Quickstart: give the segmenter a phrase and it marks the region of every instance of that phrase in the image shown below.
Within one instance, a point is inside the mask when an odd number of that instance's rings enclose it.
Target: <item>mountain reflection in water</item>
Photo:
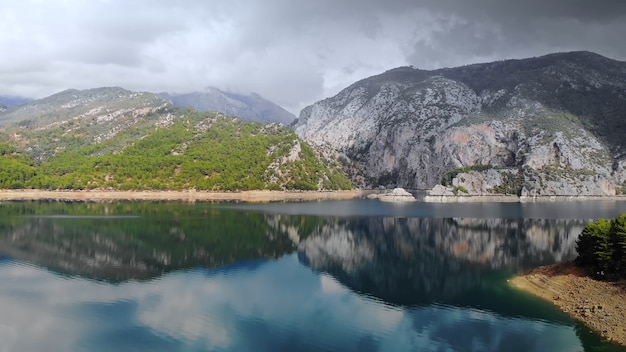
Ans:
[[[504,269],[516,272],[544,264],[572,259],[575,254],[575,240],[587,221],[580,220],[443,218],[347,217],[327,217],[273,214],[206,207],[202,208],[161,203],[143,207],[132,203],[101,204],[51,203],[28,206],[23,203],[7,203],[0,205],[0,210],[13,216],[0,221],[0,254],[49,267],[70,275],[80,275],[99,280],[120,281],[131,279],[148,279],[170,271],[201,266],[208,268],[228,265],[239,261],[276,258],[299,249],[301,260],[315,269],[349,281],[357,278],[381,289],[369,288],[366,292],[401,292],[396,285],[405,286],[407,281],[419,286],[419,290],[434,297],[443,297],[454,292],[448,285],[464,282],[483,269]]]
[[[393,218],[386,217],[342,220],[335,219],[317,228],[315,232],[299,243],[300,259],[315,270],[330,273],[352,289],[398,304],[428,303],[432,301],[449,302],[460,298],[468,289],[478,287],[500,273],[523,271],[540,265],[573,259],[575,255],[575,240],[586,222],[581,220],[493,219],[481,219]]]
[[[151,279],[169,271],[197,267],[212,268],[247,260],[274,259],[294,250],[296,245],[286,236],[271,232],[264,215],[254,213],[246,214],[238,212],[204,207],[200,208],[178,203],[136,203],[130,202],[104,203],[25,202],[0,204],[0,213],[10,215],[0,218],[0,254],[47,267],[69,275],[78,275],[98,280],[117,282],[132,279]]]
[[[587,221],[590,211],[571,212],[571,207],[565,204],[569,217],[524,217],[537,209],[481,205],[481,217],[460,207],[419,204],[398,208],[375,201],[305,203],[301,204],[233,205],[133,202],[93,203],[37,202],[0,202],[0,345],[0,349],[23,351],[63,350],[240,351],[396,351],[400,350],[451,351],[595,351],[625,351],[607,343],[547,304],[507,287],[507,276],[536,266],[572,259],[575,254],[575,240]],[[621,205],[603,210],[616,213]],[[559,209],[545,214],[559,215]]]

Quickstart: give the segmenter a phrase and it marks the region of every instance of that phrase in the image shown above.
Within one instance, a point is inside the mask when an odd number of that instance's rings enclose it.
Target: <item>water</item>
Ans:
[[[0,203],[0,351],[566,351],[626,351],[605,341],[549,304],[509,288],[505,282],[511,275],[542,265],[575,258],[575,239],[587,222],[598,217],[613,217],[626,210],[626,202],[597,202],[525,204],[394,204],[365,200],[292,204],[229,205],[135,202],[95,203],[37,202]]]

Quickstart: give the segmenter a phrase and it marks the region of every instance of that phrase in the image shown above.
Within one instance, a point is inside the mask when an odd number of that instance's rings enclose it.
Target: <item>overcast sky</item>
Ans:
[[[256,92],[297,114],[302,107],[334,94],[355,81],[397,66],[408,65],[429,69],[502,59],[530,57],[558,51],[587,50],[626,62],[626,0],[219,0],[0,0],[0,95],[13,95],[40,98],[68,88],[84,89],[105,86],[121,86],[130,90],[184,92],[201,90],[208,86],[244,93]]]

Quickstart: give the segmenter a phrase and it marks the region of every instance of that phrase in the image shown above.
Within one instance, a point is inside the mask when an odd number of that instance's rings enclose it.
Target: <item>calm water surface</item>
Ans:
[[[587,222],[598,217],[613,217],[626,210],[626,201],[521,204],[393,204],[367,200],[327,202],[226,205],[136,202],[94,203],[36,202],[0,202],[0,351],[622,351],[626,349],[608,343],[550,305],[509,288],[505,281],[512,275],[537,266],[574,259],[576,238]]]

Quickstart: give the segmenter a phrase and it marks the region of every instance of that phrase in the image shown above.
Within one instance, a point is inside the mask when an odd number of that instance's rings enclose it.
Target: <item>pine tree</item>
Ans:
[[[598,219],[593,223],[587,224],[583,230],[577,241],[577,248],[578,256],[575,261],[580,265],[599,268],[598,257],[596,253],[602,248],[602,243],[607,242],[610,225],[609,221],[605,219]]]
[[[618,275],[626,277],[626,213],[620,215],[611,221],[611,224],[609,232],[609,239],[611,246],[612,256],[611,260],[612,270]]]

